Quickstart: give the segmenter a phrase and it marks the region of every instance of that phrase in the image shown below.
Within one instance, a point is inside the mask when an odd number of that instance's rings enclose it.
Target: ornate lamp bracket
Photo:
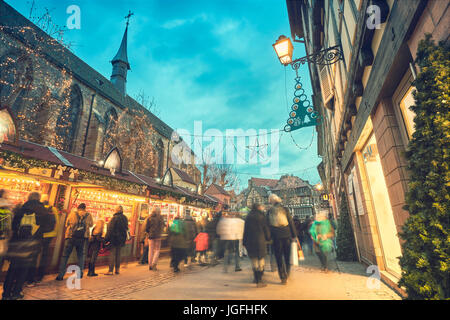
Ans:
[[[290,132],[302,128],[310,126],[316,126],[320,121],[320,116],[305,94],[298,72],[300,66],[308,62],[317,65],[331,65],[343,59],[342,49],[340,45],[336,45],[336,46],[325,49],[318,52],[292,61],[290,64],[296,73],[296,82],[293,102],[287,123],[284,128],[284,132]]]
[[[292,67],[296,72],[298,78],[298,69],[307,62],[317,65],[331,65],[343,59],[342,49],[340,45],[338,45],[325,49],[304,57],[299,58],[294,60],[290,63]]]

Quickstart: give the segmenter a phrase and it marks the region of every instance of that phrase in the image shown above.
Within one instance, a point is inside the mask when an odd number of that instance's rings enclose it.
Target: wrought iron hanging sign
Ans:
[[[331,65],[343,59],[341,44],[328,48],[324,49],[304,57],[298,59],[292,60],[293,46],[289,38],[282,35],[279,38],[273,46],[281,63],[285,66],[290,65],[296,72],[294,97],[293,102],[287,123],[284,128],[284,132],[290,132],[304,127],[315,126],[319,123],[320,119],[319,115],[305,95],[302,83],[298,74],[298,70],[301,65],[308,63],[314,65]]]
[[[312,105],[310,101],[308,100],[299,77],[297,73],[294,95],[293,104],[291,110],[289,114],[290,118],[287,120],[287,124],[284,128],[284,132],[289,132],[305,127],[311,126],[315,126],[318,124],[319,116]]]

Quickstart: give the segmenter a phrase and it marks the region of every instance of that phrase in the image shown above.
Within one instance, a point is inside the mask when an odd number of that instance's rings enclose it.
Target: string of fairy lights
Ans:
[[[18,27],[0,26],[0,42],[10,49],[0,59],[0,104],[9,106],[16,117],[20,135],[23,139],[71,152],[72,143],[68,137],[75,132],[82,110],[76,108],[89,107],[89,103],[82,103],[83,96],[77,98],[77,91],[73,89],[76,83],[71,72],[63,68],[57,69],[46,57],[49,50],[53,51],[53,54],[60,53],[67,58],[72,55],[67,54],[67,49],[54,39],[38,35],[32,27]],[[134,111],[132,117],[128,110],[123,110],[107,131],[102,147],[103,154],[107,152],[110,146],[118,146],[121,153],[125,159],[133,159],[135,168],[156,168],[157,157],[152,139],[155,135],[155,131],[144,112],[138,114]],[[311,148],[314,138],[314,129],[311,141],[306,147],[300,147],[290,132],[291,139],[298,149],[305,150]],[[277,147],[279,149],[284,130],[273,130],[266,133],[265,137],[276,133],[280,135]],[[241,155],[233,140],[232,145],[240,158],[248,165],[252,162]],[[246,135],[246,137],[260,138],[262,134]]]
[[[73,125],[69,120],[70,98],[70,88],[73,83],[73,77],[64,69],[54,72],[50,71],[55,69],[45,57],[44,50],[63,51],[63,47],[56,41],[51,38],[39,36],[32,27],[18,27],[0,26],[0,40],[8,50],[0,59],[0,94],[1,104],[9,106],[17,119],[19,132],[23,139],[39,143],[44,142],[48,145],[63,150],[67,149],[66,140],[61,134],[70,130]]]
[[[8,50],[0,59],[0,105],[9,106],[17,121],[17,127],[22,139],[50,146],[60,150],[72,152],[75,131],[82,113],[89,113],[83,107],[88,108],[91,102],[83,103],[83,99],[74,88],[76,84],[71,73],[64,68],[58,69],[46,59],[49,50],[54,55],[60,53],[68,60],[72,56],[60,43],[49,37],[42,37],[31,27],[18,27],[0,26],[0,41]],[[125,159],[133,159],[134,169],[139,168],[142,172],[155,167],[156,158],[152,141],[155,135],[155,131],[150,121],[143,111],[137,110],[131,112],[127,109],[120,112],[117,121],[113,121],[112,125],[105,133],[105,138],[102,146],[103,156],[110,150],[112,146],[117,146]],[[95,152],[97,146],[93,145],[91,154]],[[95,140],[88,143],[95,144]]]

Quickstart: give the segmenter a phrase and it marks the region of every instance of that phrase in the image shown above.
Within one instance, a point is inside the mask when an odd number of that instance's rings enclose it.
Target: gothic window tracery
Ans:
[[[81,91],[78,85],[76,84],[72,86],[67,98],[68,102],[62,106],[58,119],[57,119],[55,132],[56,132],[56,140],[57,147],[67,152],[71,152],[73,148],[76,132],[78,125],[80,113],[82,109],[82,100],[83,100]]]

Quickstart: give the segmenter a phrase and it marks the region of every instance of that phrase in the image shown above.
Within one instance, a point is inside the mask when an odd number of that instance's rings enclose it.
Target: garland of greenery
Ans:
[[[30,158],[26,158],[16,153],[8,151],[2,150],[0,152],[0,156],[4,161],[3,165],[14,168],[27,169],[42,167],[51,169],[59,167],[57,165],[47,161]]]
[[[130,193],[140,195],[143,193],[143,185],[102,175],[84,170],[78,170],[79,174],[77,180],[102,186],[110,190]],[[8,167],[20,169],[42,168],[57,169],[58,165],[48,161],[30,158],[25,157],[17,153],[4,150],[0,150],[0,159],[3,159],[3,165]],[[152,194],[159,196],[163,196],[180,197],[180,194],[170,191],[156,189]],[[193,202],[197,199],[186,195],[185,197],[189,203]]]

